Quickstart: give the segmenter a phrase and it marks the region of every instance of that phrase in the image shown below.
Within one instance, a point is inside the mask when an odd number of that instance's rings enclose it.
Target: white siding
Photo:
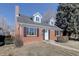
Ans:
[[[49,23],[51,26],[55,26],[55,22],[57,21],[53,18],[51,18]]]
[[[34,22],[41,23],[42,16],[37,12],[38,13],[36,13],[32,16],[35,16],[33,18]],[[39,19],[39,21],[36,20],[36,17],[40,18]]]

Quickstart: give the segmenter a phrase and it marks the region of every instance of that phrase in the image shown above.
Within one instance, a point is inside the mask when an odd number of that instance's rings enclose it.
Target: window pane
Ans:
[[[61,32],[60,31],[56,31],[56,35],[61,35]]]
[[[39,21],[39,17],[36,17],[36,21]]]
[[[53,24],[53,22],[50,23]]]
[[[36,35],[37,30],[35,29],[37,28],[28,28],[27,31],[27,35]]]

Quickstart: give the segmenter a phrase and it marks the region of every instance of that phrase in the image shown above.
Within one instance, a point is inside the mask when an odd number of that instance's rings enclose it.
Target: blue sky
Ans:
[[[47,11],[49,9],[53,9],[51,10],[56,11],[58,6],[58,4],[52,3],[53,4],[47,3],[39,3],[41,4],[37,3],[27,3],[23,4],[25,3],[15,4],[10,4],[6,3],[8,4],[0,4],[0,16],[2,16],[6,18],[6,23],[7,21],[8,25],[13,26],[15,25],[15,6],[18,5],[20,6],[20,13],[25,15],[32,16],[34,13],[39,12],[42,14],[44,14],[46,10]]]

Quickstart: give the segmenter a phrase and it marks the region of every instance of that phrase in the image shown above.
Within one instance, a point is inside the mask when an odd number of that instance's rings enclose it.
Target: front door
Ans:
[[[49,32],[46,28],[44,34],[44,39],[47,40],[49,40]]]

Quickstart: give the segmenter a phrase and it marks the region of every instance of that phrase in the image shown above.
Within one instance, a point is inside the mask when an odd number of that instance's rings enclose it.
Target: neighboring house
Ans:
[[[39,12],[36,13],[31,17],[23,15],[22,16],[19,12],[19,6],[16,6],[16,37],[19,37],[23,42],[24,43],[35,41],[49,40],[57,40],[58,35],[59,36],[62,37],[62,29],[58,28],[55,24],[56,20],[55,19],[52,15],[51,13],[51,17],[46,17],[48,16],[44,17],[46,16],[43,17]]]
[[[5,35],[3,30],[4,29],[0,28],[0,36],[4,36]]]

